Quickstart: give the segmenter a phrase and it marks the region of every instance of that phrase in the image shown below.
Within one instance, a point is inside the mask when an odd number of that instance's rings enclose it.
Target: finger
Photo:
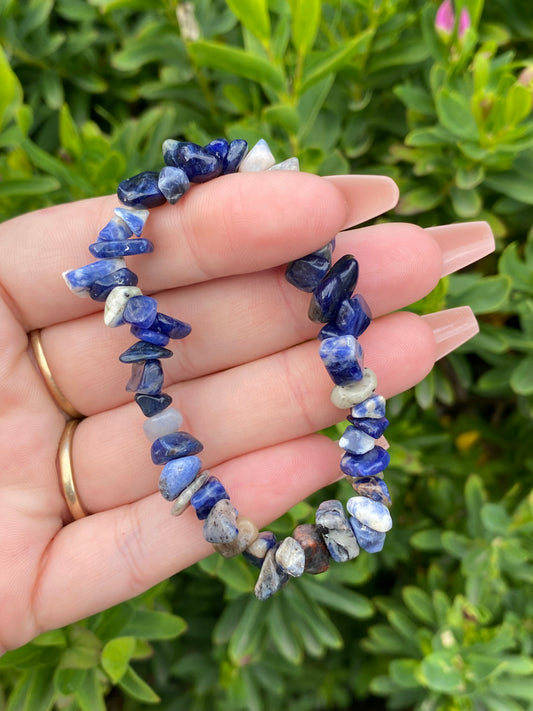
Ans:
[[[348,193],[353,203],[365,204],[366,197],[376,190],[376,179],[357,181],[352,192],[338,189],[334,183],[305,173],[276,172],[230,175],[194,188],[175,206],[166,205],[152,211],[143,234],[157,245],[154,252],[131,260],[129,264],[139,275],[142,288],[148,292],[168,289],[226,275],[252,272],[278,265],[322,246],[347,224],[351,208],[345,200]],[[69,295],[60,276],[62,272],[94,260],[87,251],[88,246],[111,217],[118,202],[115,197],[106,197],[56,207],[18,217],[4,224],[0,232],[5,255],[0,266],[0,280],[16,305],[22,321],[28,330],[78,317],[102,309],[101,305]],[[396,198],[391,179],[377,178],[380,185],[386,186],[382,210],[394,206]],[[376,215],[367,212],[366,219]]]
[[[322,366],[316,342],[306,342],[284,352],[226,371],[176,385],[169,389],[176,407],[184,416],[183,429],[202,441],[205,448],[200,455],[205,467],[209,468],[251,451],[310,434],[341,420],[347,414],[332,405],[329,396],[333,384]],[[99,414],[84,420],[77,429],[73,450],[74,469],[80,498],[87,510],[94,512],[131,502],[156,490],[161,469],[150,461],[150,445],[142,433],[143,416],[133,402],[116,410]],[[430,325],[414,314],[403,312],[386,316],[376,321],[361,340],[366,355],[365,363],[375,370],[378,378],[378,392],[388,397],[414,385],[428,373],[435,361],[436,345]]]
[[[315,336],[319,328],[307,318],[310,294],[302,293],[285,281],[282,268],[194,285],[159,295],[160,309],[164,312],[174,314],[193,325],[192,334],[174,347],[175,357],[164,363],[168,383],[194,378],[264,357]],[[400,308],[428,294],[438,282],[442,267],[442,253],[432,236],[414,225],[398,223],[378,225],[343,234],[338,241],[338,254],[354,252],[360,263],[360,282],[356,290],[364,294],[375,317]],[[82,413],[91,414],[126,403],[131,398],[124,388],[129,371],[116,357],[133,342],[128,329],[106,329],[99,313],[84,318],[50,327],[42,333],[42,341],[49,365],[60,388],[70,402]]]

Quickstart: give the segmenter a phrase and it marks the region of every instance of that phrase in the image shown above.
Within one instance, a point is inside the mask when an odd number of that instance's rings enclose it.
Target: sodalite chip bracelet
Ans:
[[[331,559],[341,562],[356,558],[361,548],[371,553],[380,551],[392,522],[388,508],[392,503],[382,473],[389,463],[389,453],[375,443],[387,427],[384,397],[374,394],[377,383],[375,374],[363,365],[363,353],[358,338],[371,323],[371,313],[362,295],[352,295],[358,279],[358,261],[348,254],[332,265],[334,242],[289,264],[286,270],[287,281],[311,295],[309,318],[321,324],[319,355],[334,384],[330,399],[340,409],[350,409],[349,423],[338,445],[346,451],[339,465],[357,494],[347,501],[348,517],[340,500],[323,501],[317,509],[315,524],[297,525],[292,535],[279,542],[271,531],[259,532],[254,524],[236,511],[223,484],[203,468],[199,455],[204,446],[192,435],[180,430],[183,417],[171,404],[173,399],[162,391],[164,377],[161,361],[174,355],[167,347],[170,339],[183,339],[192,330],[188,324],[159,312],[156,299],[142,294],[136,274],[126,265],[124,257],[153,252],[153,243],[141,236],[150,209],[166,202],[174,204],[188,191],[191,183],[200,183],[228,173],[273,170],[299,170],[298,159],[292,158],[277,164],[265,140],[261,140],[247,153],[246,141],[217,139],[204,146],[167,139],[163,145],[164,168],[159,172],[147,171],[121,182],[116,193],[125,207],[119,207],[88,249],[97,261],[62,274],[72,292],[105,303],[104,322],[109,328],[128,324],[137,341],[119,356],[121,362],[131,364],[131,377],[126,385],[146,418],[143,429],[151,444],[152,461],[163,466],[158,483],[162,496],[173,503],[171,513],[178,516],[191,504],[203,525],[203,535],[224,558],[242,554],[261,570],[254,591],[260,601],[268,598],[295,576],[325,572]]]

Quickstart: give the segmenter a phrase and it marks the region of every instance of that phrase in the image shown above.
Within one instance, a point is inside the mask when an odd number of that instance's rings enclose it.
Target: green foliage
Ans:
[[[319,577],[296,581],[275,599],[260,605],[250,594],[256,576],[245,563],[213,556],[142,597],[67,628],[48,633],[0,659],[0,708],[10,711],[137,709],[153,703],[171,711],[384,708],[424,711],[530,711],[533,707],[532,511],[533,461],[528,447],[533,431],[533,70],[531,9],[522,0],[464,0],[455,4],[468,9],[472,24],[460,38],[457,26],[448,37],[434,30],[437,1],[407,0],[195,0],[191,4],[174,0],[0,0],[0,219],[51,204],[112,192],[120,178],[160,166],[160,142],[171,135],[202,143],[217,135],[268,140],[278,157],[297,154],[304,170],[320,173],[387,173],[399,182],[402,198],[391,219],[412,219],[423,227],[458,220],[488,219],[497,237],[497,255],[446,279],[412,309],[420,314],[469,303],[479,317],[481,334],[443,361],[414,390],[389,402],[392,463],[389,477],[396,527],[380,555],[361,554],[355,566],[335,566]],[[279,537],[310,517],[319,498],[313,496],[273,524]]]

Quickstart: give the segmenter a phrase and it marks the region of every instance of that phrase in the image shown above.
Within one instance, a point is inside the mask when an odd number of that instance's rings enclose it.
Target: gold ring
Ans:
[[[73,418],[79,419],[84,417],[67,399],[61,391],[54,379],[45,356],[42,346],[40,330],[35,330],[30,332],[29,336],[35,359],[37,366],[50,393],[55,403],[64,413]]]
[[[66,425],[60,440],[58,452],[58,458],[60,477],[65,499],[70,512],[75,521],[88,515],[80,502],[74,480],[72,458],[72,444],[75,431],[81,420],[69,420]]]

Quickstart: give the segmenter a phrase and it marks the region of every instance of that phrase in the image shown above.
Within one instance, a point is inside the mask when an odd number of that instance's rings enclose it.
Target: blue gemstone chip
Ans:
[[[194,143],[179,141],[168,139],[163,143],[163,155],[166,165],[180,168],[184,171],[191,182],[198,183],[206,182],[216,177],[222,173],[222,162],[215,155],[204,148]]]
[[[150,328],[154,322],[157,314],[157,300],[151,297],[143,295],[140,295],[129,298],[124,309],[123,316],[123,320],[132,325],[144,329]]]
[[[130,363],[134,362],[154,359],[169,358],[173,355],[172,351],[168,349],[140,340],[131,346],[119,356],[119,360],[124,363]]]
[[[362,348],[357,340],[352,336],[347,335],[323,340],[320,346],[319,353],[321,359],[328,373],[335,384],[341,386],[349,385],[355,381],[360,380],[363,376],[363,353]]]
[[[222,171],[224,175],[236,172],[238,170],[239,166],[246,154],[248,146],[246,141],[242,139],[236,139],[231,141],[229,145],[227,154],[222,163]]]
[[[192,497],[190,502],[196,512],[197,517],[201,520],[206,519],[214,505],[221,499],[228,499],[230,498],[224,487],[216,477],[210,476],[206,482]]]
[[[98,258],[110,258],[135,255],[149,253],[153,251],[154,247],[153,243],[146,239],[142,238],[140,239],[130,239],[119,241],[98,241],[89,245],[89,250],[92,255]]]
[[[229,149],[229,144],[227,140],[223,138],[218,138],[205,145],[205,150],[212,154],[216,156],[219,161],[223,164],[227,156]]]
[[[122,268],[104,277],[95,281],[91,286],[89,292],[90,298],[96,301],[101,302],[105,301],[110,292],[117,286],[135,286],[138,282],[138,278],[136,274],[127,268]]]
[[[311,321],[324,323],[331,321],[336,315],[340,305],[344,299],[351,296],[357,282],[359,269],[357,260],[351,255],[345,255],[336,262],[313,292],[308,314]]]
[[[147,395],[156,395],[160,394],[162,388],[164,377],[163,371],[159,360],[146,360],[148,361],[134,362],[132,365],[132,372],[131,377],[126,386],[126,391],[135,392]]]
[[[175,500],[179,495],[188,485],[192,483],[200,471],[202,466],[201,460],[195,456],[186,456],[180,459],[175,459],[168,461],[162,469],[159,481],[159,489],[162,495],[166,500],[171,501]]]
[[[163,333],[154,330],[150,328],[143,328],[135,326],[131,326],[130,331],[135,337],[143,341],[156,345],[164,347],[169,343],[169,337]]]
[[[172,402],[172,397],[164,392],[157,395],[150,395],[139,393],[134,396],[136,402],[145,416],[150,417],[166,409]]]
[[[118,199],[125,205],[129,207],[142,208],[149,209],[164,204],[166,200],[158,186],[159,173],[154,171],[145,171],[130,178],[124,180],[119,183],[117,190]]]
[[[287,281],[300,290],[307,292],[312,292],[320,283],[327,273],[331,266],[332,253],[330,243],[323,248],[303,257],[289,263],[286,268],[285,277]]]
[[[154,464],[162,464],[171,460],[191,455],[197,454],[203,450],[203,446],[201,442],[186,432],[179,431],[165,435],[156,439],[153,443],[151,449],[151,456]]]
[[[341,458],[340,467],[343,473],[353,477],[363,477],[372,476],[381,473],[388,465],[390,461],[390,456],[386,450],[376,445],[375,447],[365,454],[359,455],[346,454]]]
[[[172,166],[166,166],[160,171],[158,182],[158,187],[170,204],[174,204],[190,189],[190,181],[185,171],[180,168]]]

